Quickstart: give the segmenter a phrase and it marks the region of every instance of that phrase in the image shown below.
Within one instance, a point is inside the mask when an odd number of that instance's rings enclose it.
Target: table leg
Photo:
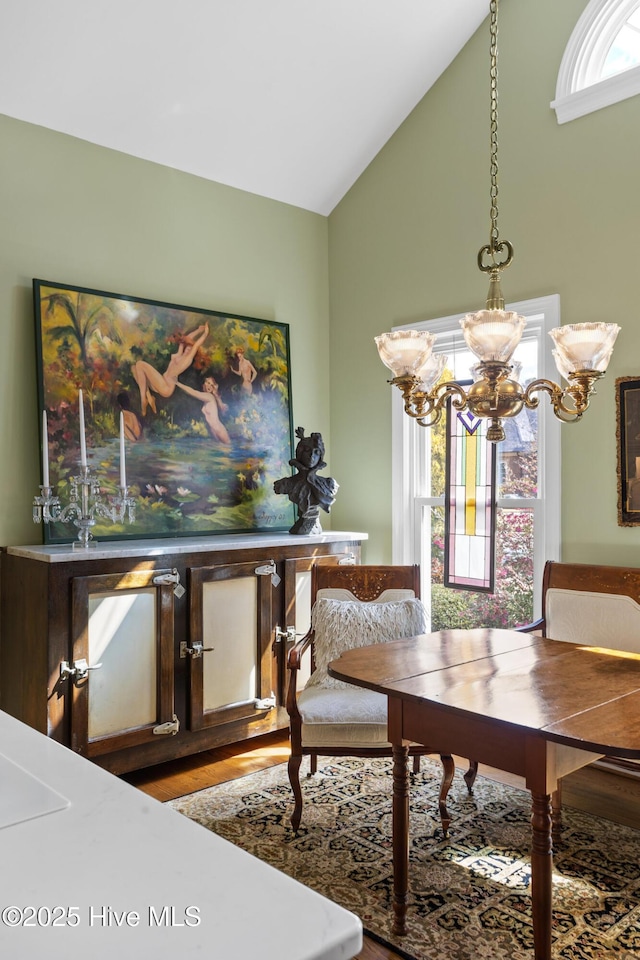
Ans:
[[[406,915],[408,884],[409,822],[409,777],[407,763],[409,748],[408,744],[394,744],[392,749],[393,755],[392,839],[393,855],[393,907],[394,915],[392,931],[395,935],[402,936],[406,934]]]
[[[551,795],[532,792],[532,806],[531,823],[532,827],[531,872],[532,908],[535,960],[551,960],[552,904],[552,824]]]
[[[554,848],[557,850],[561,842],[562,836],[562,781],[559,779],[556,789],[552,795],[552,836]]]

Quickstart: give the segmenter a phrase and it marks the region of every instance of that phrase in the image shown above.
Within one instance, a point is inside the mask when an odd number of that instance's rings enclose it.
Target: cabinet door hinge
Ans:
[[[276,698],[274,693],[272,692],[270,697],[262,699],[257,699],[254,701],[255,709],[260,710],[268,710],[274,708],[276,705]]]
[[[172,720],[160,724],[153,728],[153,735],[174,735],[178,733],[180,728],[180,723],[175,713]]]
[[[179,599],[186,593],[185,589],[180,582],[180,575],[176,568],[174,568],[171,573],[157,575],[153,579],[154,585],[165,585],[174,584],[174,595]]]
[[[271,560],[268,563],[258,566],[255,570],[256,575],[263,576],[270,576],[273,587],[277,587],[281,581],[281,579],[276,570],[276,566],[275,561]]]

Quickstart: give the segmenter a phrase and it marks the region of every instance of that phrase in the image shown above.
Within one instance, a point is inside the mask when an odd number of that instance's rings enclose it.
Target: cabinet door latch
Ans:
[[[72,662],[66,661],[61,661],[60,666],[60,680],[64,680],[71,678],[77,681],[85,679],[88,675],[89,671],[102,668],[102,663],[95,664],[90,666],[86,659],[82,658]]]
[[[352,553],[343,557],[338,561],[338,565],[356,565],[356,555]]]
[[[160,574],[153,578],[154,585],[164,585],[175,584],[173,592],[175,596],[179,599],[186,593],[185,589],[180,582],[180,573],[174,568],[171,573],[164,574]]]
[[[283,640],[289,643],[295,643],[296,633],[295,626],[289,626],[283,631],[280,626],[276,626],[275,631],[275,643],[281,643]]]
[[[179,731],[180,727],[180,723],[175,713],[172,720],[160,724],[153,728],[153,735],[176,735]]]
[[[192,646],[188,646],[187,641],[180,641],[180,658],[184,658],[188,655],[195,659],[200,658],[203,653],[213,651],[215,647],[204,648],[202,642],[194,642]]]

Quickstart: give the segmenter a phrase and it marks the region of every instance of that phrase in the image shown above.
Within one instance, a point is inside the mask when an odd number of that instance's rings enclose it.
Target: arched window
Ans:
[[[563,123],[640,93],[640,0],[591,0],[576,25],[565,51],[559,73],[555,99],[551,105],[556,111],[558,122]]]

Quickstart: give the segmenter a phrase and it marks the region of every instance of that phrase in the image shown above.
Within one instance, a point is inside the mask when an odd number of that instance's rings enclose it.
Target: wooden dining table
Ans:
[[[407,762],[409,741],[425,744],[435,753],[459,755],[522,777],[531,795],[531,893],[535,960],[552,960],[552,797],[562,777],[605,755],[640,759],[640,655],[564,642],[510,630],[474,629],[443,631],[347,651],[329,665],[330,675],[388,696],[388,736],[393,748],[393,791],[392,802],[394,885],[393,902],[393,932],[400,936],[406,932],[409,838],[409,780]]]

